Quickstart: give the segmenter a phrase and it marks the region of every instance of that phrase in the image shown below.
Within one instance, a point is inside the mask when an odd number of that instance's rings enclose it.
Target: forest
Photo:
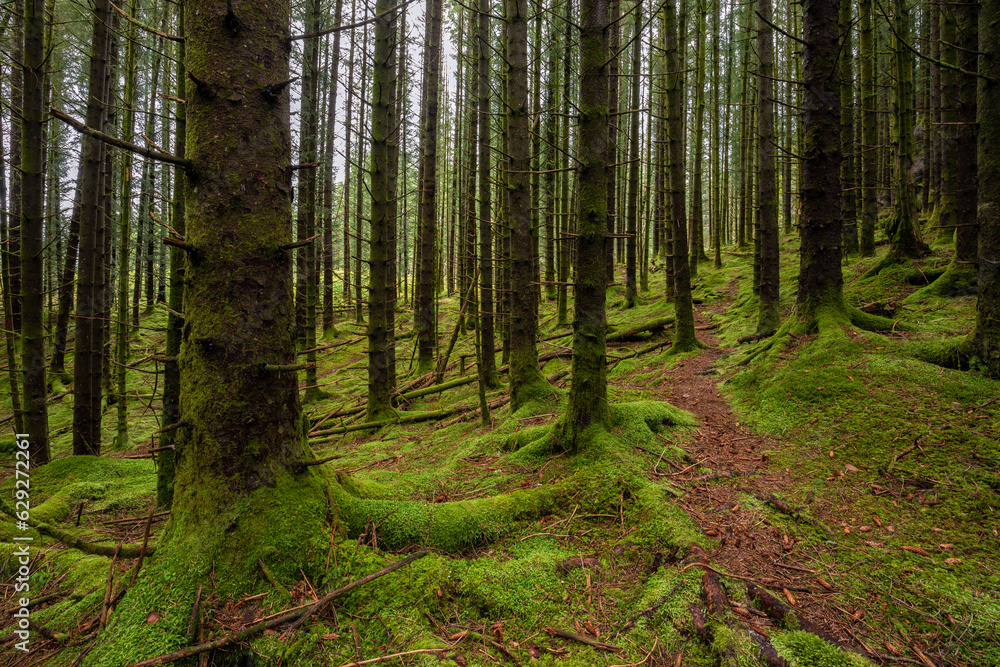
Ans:
[[[1000,0],[657,0],[6,0],[0,8],[0,280],[3,344],[0,378],[0,666],[484,665],[845,667],[871,665],[986,667],[1000,663]]]

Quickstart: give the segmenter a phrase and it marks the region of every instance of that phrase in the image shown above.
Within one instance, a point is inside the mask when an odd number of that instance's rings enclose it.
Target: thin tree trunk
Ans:
[[[479,0],[479,30],[477,34],[479,115],[479,175],[480,285],[480,327],[481,363],[483,370],[483,381],[488,388],[496,388],[499,383],[494,352],[494,316],[491,191],[490,172],[491,157],[490,98],[490,65],[489,60],[490,46],[490,0]]]
[[[642,6],[640,0],[634,7],[634,32],[632,42],[630,101],[630,131],[628,159],[629,163],[627,215],[626,264],[626,273],[625,308],[634,308],[637,297],[637,259],[639,188],[639,134],[640,78],[639,74],[641,49],[640,32],[642,24]]]
[[[854,97],[852,33],[853,27],[852,0],[841,0],[839,15],[839,26],[842,42],[839,66],[841,101],[841,151],[844,156],[852,156],[854,152]],[[848,157],[841,162],[841,175],[843,194],[843,252],[848,255],[857,254],[859,249],[855,180],[855,159]]]
[[[861,257],[872,257],[875,251],[875,230],[877,219],[877,138],[875,70],[876,54],[874,40],[873,15],[873,0],[859,0],[860,66],[862,119],[861,141],[862,161],[860,251]]]
[[[424,66],[424,122],[420,131],[420,158],[422,162],[418,212],[420,259],[414,319],[418,349],[418,373],[425,373],[433,367],[437,332],[435,306],[435,270],[437,230],[436,220],[437,208],[437,144],[438,102],[440,81],[441,0],[428,0],[426,7]]]
[[[323,314],[323,326],[325,335],[332,337],[336,336],[334,306],[333,265],[333,185],[335,174],[333,168],[335,152],[336,106],[338,91],[340,64],[341,30],[333,33],[331,52],[331,62],[328,73],[329,79],[328,105],[326,112],[327,132],[325,168],[326,173],[324,194],[325,208],[323,223],[323,265],[324,269]],[[334,12],[333,26],[338,27],[342,24],[343,0],[336,0]],[[345,160],[345,171],[349,170],[349,165]],[[340,196],[345,197],[347,192],[342,192]]]

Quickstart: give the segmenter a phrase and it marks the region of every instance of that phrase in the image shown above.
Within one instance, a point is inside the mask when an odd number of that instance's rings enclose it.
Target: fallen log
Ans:
[[[606,337],[606,343],[621,341],[645,332],[654,333],[674,324],[675,320],[675,316],[665,316],[625,330],[609,333]]]

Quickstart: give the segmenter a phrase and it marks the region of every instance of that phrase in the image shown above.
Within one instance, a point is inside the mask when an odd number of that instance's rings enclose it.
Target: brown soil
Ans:
[[[869,653],[872,648],[864,642],[859,610],[843,608],[836,591],[836,576],[819,563],[816,549],[798,541],[794,535],[771,523],[774,514],[792,514],[805,530],[828,530],[815,524],[838,525],[822,515],[820,508],[811,507],[812,493],[802,495],[800,480],[788,469],[779,468],[769,461],[768,451],[782,446],[780,441],[756,434],[742,427],[718,386],[722,378],[715,365],[734,350],[719,347],[710,322],[711,314],[724,310],[726,303],[700,306],[694,315],[700,341],[709,347],[701,355],[678,362],[669,372],[669,378],[652,395],[695,414],[700,424],[693,439],[683,444],[692,461],[669,475],[665,478],[689,492],[677,501],[713,542],[707,557],[712,567],[737,577],[722,576],[734,612],[751,628],[767,636],[774,623],[748,601],[745,583],[750,582],[768,590],[826,637]],[[762,501],[750,507],[742,502],[748,495]]]

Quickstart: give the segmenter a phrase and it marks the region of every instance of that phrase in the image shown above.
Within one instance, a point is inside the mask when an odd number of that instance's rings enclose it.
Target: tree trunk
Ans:
[[[44,0],[26,0],[24,7],[23,92],[21,111],[21,171],[22,195],[20,227],[21,249],[21,333],[23,392],[23,428],[29,439],[29,450],[32,467],[49,462],[46,368],[43,320],[43,303],[44,191],[44,125],[46,118],[43,87],[45,54],[44,34],[45,30]]]
[[[874,39],[873,16],[873,0],[859,0],[860,64],[862,122],[861,137],[862,165],[861,198],[860,256],[865,257],[872,257],[875,251],[875,230],[878,212],[877,195],[877,135],[875,69],[876,53]]]
[[[86,454],[99,455],[101,448],[100,379],[101,375],[100,338],[97,330],[101,325],[98,321],[104,305],[96,300],[99,296],[98,283],[103,280],[103,235],[98,235],[105,215],[100,202],[103,194],[104,146],[101,140],[85,135],[82,148],[84,171],[81,184],[81,209],[79,261],[77,285],[74,384],[73,452],[77,455]],[[93,20],[93,34],[89,68],[86,125],[95,128],[104,127],[108,63],[110,11],[108,0],[96,0]]]
[[[852,156],[854,152],[854,101],[852,32],[853,28],[852,15],[852,0],[841,0],[839,15],[839,26],[842,42],[839,63],[839,71],[841,102],[841,151],[844,156]],[[856,255],[859,248],[857,221],[855,178],[855,161],[853,157],[846,157],[841,164],[841,176],[843,195],[843,252],[848,255]]]
[[[527,32],[528,0],[505,0],[506,5],[508,82],[506,104],[509,142],[508,147],[510,169],[506,178],[507,194],[510,204],[511,263],[510,364],[510,386],[512,410],[516,411],[538,393],[545,379],[539,367],[536,340],[537,319],[535,313],[536,288],[532,285],[534,277],[532,257],[533,247],[531,233],[532,214],[529,172],[531,165],[529,150],[529,120],[527,78]]]
[[[690,227],[691,232],[689,261],[691,276],[696,276],[699,262],[706,259],[703,240],[704,230],[703,177],[705,95],[704,90],[706,68],[705,59],[706,23],[705,17],[706,11],[705,0],[697,0],[696,10],[697,16],[695,23],[696,37],[696,66],[694,107],[695,111],[693,138],[694,143],[691,214]]]
[[[626,271],[625,308],[634,308],[637,297],[637,257],[639,202],[639,132],[640,78],[639,74],[641,49],[640,33],[642,25],[642,6],[640,0],[633,9],[634,32],[632,40],[632,54],[631,58],[629,116],[630,120],[628,162],[628,188],[626,242]]]
[[[333,191],[335,150],[336,106],[338,91],[340,64],[340,44],[342,31],[333,32],[331,55],[332,62],[329,67],[329,82],[328,103],[326,111],[326,129],[324,194],[325,208],[323,219],[323,235],[322,242],[324,275],[323,286],[323,327],[325,335],[331,337],[336,335],[334,307],[333,266]],[[342,25],[343,0],[336,0],[333,21],[334,28]],[[345,162],[345,170],[350,168]]]
[[[480,246],[479,258],[480,266],[480,341],[484,383],[489,389],[499,386],[499,378],[496,368],[495,356],[492,233],[491,173],[490,80],[490,4],[489,0],[479,0],[479,29],[477,37],[478,70],[479,150],[479,214]]]
[[[979,226],[978,293],[976,322],[971,338],[973,349],[990,374],[996,377],[1000,376],[1000,82],[980,77],[978,81],[977,101],[978,141],[978,218]],[[996,72],[989,64],[995,64],[1000,54],[1000,0],[981,0],[979,11],[978,32],[979,72]]]
[[[394,357],[390,351],[392,340],[388,312],[394,305],[387,298],[388,285],[391,275],[389,264],[396,259],[390,254],[391,221],[388,210],[390,170],[388,144],[392,130],[390,122],[395,104],[396,80],[395,51],[396,29],[396,14],[389,11],[391,4],[388,0],[378,0],[376,6],[374,68],[372,79],[370,181],[371,202],[370,215],[370,246],[368,324],[368,392],[366,420],[375,421],[385,418],[392,411],[391,397],[395,389],[392,382]],[[438,10],[430,0],[428,10],[431,15],[429,26],[440,20],[434,17]]]
[[[607,173],[609,161],[608,126],[608,76],[604,65],[608,55],[607,30],[607,4],[598,2],[581,2],[579,132],[580,194],[578,208],[578,262],[575,286],[571,383],[566,414],[556,430],[557,444],[564,449],[574,452],[582,445],[585,431],[592,425],[604,425],[609,417],[606,370],[606,291],[607,277],[605,247],[607,224]]]
[[[772,15],[771,0],[758,0],[758,10],[757,52],[759,61],[757,126],[758,132],[758,210],[760,254],[760,272],[759,305],[757,329],[758,333],[776,329],[780,321],[779,233],[777,215],[776,163],[777,150],[774,133],[773,32],[771,27]]]
[[[683,136],[683,93],[680,71],[682,67],[679,61],[679,34],[673,0],[667,0],[664,6],[666,15],[664,28],[666,56],[668,106],[669,110],[668,125],[669,174],[670,182],[671,218],[673,233],[673,266],[675,293],[674,302],[676,321],[675,338],[670,350],[675,353],[694,349],[698,344],[695,334],[688,254],[687,223],[685,200],[686,193]]]
[[[419,276],[416,285],[416,304],[414,318],[418,349],[418,373],[425,373],[433,367],[437,333],[435,305],[435,264],[437,257],[436,241],[438,232],[436,223],[437,203],[437,144],[438,102],[440,82],[440,52],[442,13],[441,0],[428,0],[426,7],[424,66],[424,121],[420,131],[420,144],[421,176],[418,211],[420,264],[418,268]]]
[[[842,159],[840,143],[840,92],[838,82],[830,73],[836,71],[840,50],[838,30],[839,0],[805,0],[803,7],[804,60],[803,64],[804,96],[804,140],[800,190],[802,194],[801,243],[796,314],[804,321],[814,320],[821,308],[843,308],[841,261],[841,198],[840,163]]]

